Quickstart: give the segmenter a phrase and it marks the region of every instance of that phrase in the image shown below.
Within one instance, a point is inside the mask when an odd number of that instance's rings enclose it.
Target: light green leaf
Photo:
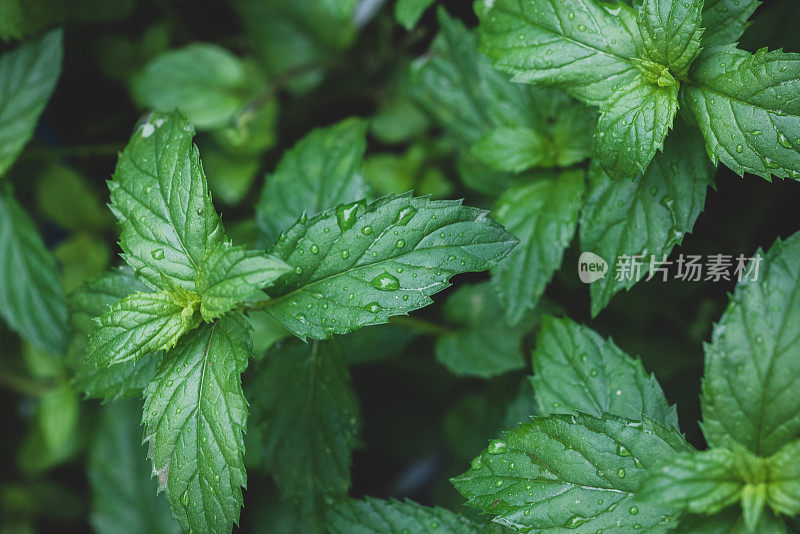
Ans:
[[[680,454],[674,456],[652,471],[644,481],[636,494],[638,498],[687,512],[713,514],[739,501],[746,482],[736,467],[743,461],[735,452],[725,449],[712,449],[707,451]]]
[[[95,192],[86,179],[71,168],[58,164],[54,164],[46,169],[37,179],[36,186],[38,205],[45,215],[62,227],[68,230],[77,230],[94,231],[104,228],[111,220]]]
[[[247,423],[247,403],[243,395],[240,377],[252,353],[252,343],[249,326],[241,315],[229,315],[193,331],[182,339],[166,357],[156,376],[147,388],[143,411],[144,439],[148,444],[148,455],[153,463],[153,474],[157,477],[159,490],[166,490],[168,502],[175,518],[184,530],[197,533],[230,532],[233,524],[237,524],[242,503],[242,488],[246,483],[246,475],[242,457],[244,450],[243,434]]]
[[[367,497],[363,500],[350,499],[331,509],[327,516],[329,532],[333,534],[380,534],[390,532],[403,532],[449,534],[484,534],[488,531],[486,525],[477,524],[462,516],[440,507],[426,507],[410,500],[400,501],[393,499],[383,500]]]
[[[626,354],[610,339],[605,339],[589,328],[569,320],[545,317],[532,355],[534,374],[531,380],[541,413],[571,413],[582,412],[599,417],[606,413],[635,420],[649,417],[670,428],[678,429],[678,420],[675,406],[670,406],[660,386],[653,375],[646,373],[639,359],[635,359]]]
[[[135,363],[143,356],[151,352],[171,348],[186,331],[197,326],[199,319],[195,314],[197,303],[184,307],[168,292],[148,293],[137,292],[124,298],[114,305],[98,318],[99,327],[91,334],[87,348],[85,366],[94,371],[131,360]]]
[[[458,273],[486,270],[507,254],[518,241],[479,209],[463,206],[460,201],[438,201],[406,195],[385,197],[370,204],[362,201],[328,210],[307,221],[303,217],[283,235],[270,252],[294,267],[294,272],[281,277],[268,292],[273,298],[265,308],[299,338],[325,339],[335,333],[344,334],[363,326],[385,323],[390,316],[405,314],[431,303],[431,295],[447,287],[449,278]]]
[[[92,491],[91,525],[98,534],[138,534],[146,532],[156,534],[173,534],[179,531],[177,525],[172,519],[164,499],[153,492],[149,466],[145,456],[145,449],[141,444],[139,401],[126,401],[107,405],[101,409],[100,417],[89,450],[88,475]]]
[[[197,148],[192,143],[194,129],[180,112],[152,113],[134,132],[127,146],[120,156],[113,180],[108,182],[111,201],[110,207],[122,225],[120,244],[125,253],[123,257],[139,276],[154,288],[162,287],[162,274],[184,289],[194,290],[197,267],[205,250],[222,243],[225,239],[224,232],[209,195]]]
[[[797,516],[800,512],[800,463],[796,462],[800,455],[800,440],[796,440],[782,447],[777,453],[766,459],[768,484],[766,489],[767,497],[766,502],[776,514],[782,514],[788,516]]]
[[[515,0],[497,0],[477,5],[481,48],[494,62],[495,67],[512,75],[515,82],[533,83],[562,88],[583,102],[598,106],[635,79],[637,71],[629,58],[641,57],[643,42],[637,23],[635,10],[623,3],[607,4],[590,0],[567,0],[556,2],[549,0],[534,0],[526,2]]]
[[[77,427],[79,416],[79,401],[77,393],[64,383],[49,390],[40,397],[37,415],[37,422],[46,447],[52,451],[56,451],[67,443],[76,439]]]
[[[596,155],[602,167],[612,178],[631,179],[646,171],[657,150],[663,150],[664,142],[672,125],[678,106],[678,86],[674,84],[663,88],[639,76],[630,84],[616,92],[612,97],[601,106],[596,133]]]
[[[262,87],[263,82],[251,67],[224,48],[208,43],[193,43],[182,48],[165,52],[150,61],[132,81],[132,91],[135,98],[142,106],[162,111],[170,111],[179,107],[200,130],[221,128],[230,124],[236,114]]]
[[[797,381],[800,377],[800,361],[797,357],[800,341],[794,327],[800,319],[800,232],[784,241],[777,240],[759,266],[757,282],[747,278],[739,283],[726,311],[713,330],[711,343],[705,347],[705,371],[702,390],[703,431],[711,447],[723,447],[732,442],[740,443],[759,456],[769,456],[786,444],[800,438],[800,397],[797,393]]]
[[[787,534],[786,526],[783,520],[776,517],[768,511],[764,513],[755,529],[748,528],[745,524],[740,509],[732,507],[712,516],[698,515],[685,515],[675,531],[680,532],[690,532],[694,534]]]
[[[547,139],[543,135],[532,129],[526,127],[506,128],[501,127],[491,131],[483,137],[472,147],[471,152],[475,158],[495,169],[510,172],[520,172],[541,165],[546,156]]]
[[[62,354],[66,347],[68,326],[68,313],[63,289],[59,282],[54,259],[46,249],[33,223],[27,214],[6,189],[0,187],[0,314],[7,325],[36,347],[53,354]]]
[[[741,176],[747,172],[769,179],[772,175],[782,178],[800,178],[800,98],[800,55],[762,49],[753,54],[730,45],[711,49],[703,53],[694,64],[690,76],[696,82],[683,85],[684,94],[683,99],[696,120],[705,138],[707,151],[714,164],[719,161]]]
[[[585,173],[581,170],[570,170],[559,173],[538,174],[535,178],[512,185],[498,200],[495,212],[497,218],[509,231],[520,239],[520,245],[510,252],[507,258],[492,270],[492,283],[504,306],[504,312],[509,324],[517,324],[527,311],[535,307],[548,283],[561,264],[564,252],[571,241],[577,226],[578,215],[585,187]]]
[[[643,0],[638,6],[639,15],[638,19],[647,57],[654,62],[669,67],[673,74],[681,78],[685,77],[692,62],[700,52],[700,44],[704,29],[701,22],[704,4],[703,0],[678,1],[670,0]]]
[[[487,378],[524,367],[524,360],[521,350],[521,339],[527,325],[520,325],[518,329],[513,329],[506,323],[503,306],[488,283],[462,286],[451,294],[447,300],[442,312],[445,320],[454,326],[437,339],[435,349],[436,359],[456,375]]]
[[[762,0],[705,0],[702,19],[703,25],[706,29],[702,41],[702,47],[707,48],[737,42],[750,24],[748,20],[760,4]]]
[[[576,529],[580,532],[610,531],[631,533],[637,531],[666,532],[676,518],[675,512],[667,507],[636,502],[632,497],[645,476],[647,468],[678,452],[687,451],[690,447],[675,429],[668,429],[649,419],[638,422],[606,415],[602,418],[580,414],[539,417],[505,433],[502,438],[491,442],[488,449],[474,459],[470,470],[452,481],[459,492],[467,498],[467,505],[496,516],[494,521],[516,529],[537,529],[543,532],[561,532],[565,529]]]
[[[293,224],[302,213],[312,216],[332,206],[358,200],[366,196],[367,189],[363,176],[363,159],[366,148],[366,123],[360,119],[350,118],[327,128],[314,130],[299,142],[283,156],[274,173],[267,177],[256,211],[260,241],[267,245],[274,243],[280,232]]]
[[[698,133],[679,124],[675,133],[668,138],[663,153],[656,156],[645,173],[632,181],[612,180],[596,164],[590,165],[588,196],[581,215],[580,243],[582,251],[595,253],[608,262],[609,270],[604,279],[596,281],[591,285],[592,315],[596,316],[620,289],[629,289],[649,271],[650,256],[660,263],[693,227],[704,206],[706,191],[712,181],[715,170],[703,153]],[[640,273],[617,278],[614,271],[621,256],[649,255],[639,261],[646,264],[641,266]]]
[[[61,70],[62,56],[62,30],[55,30],[38,39],[25,44],[13,51],[2,55],[0,59],[0,124],[0,178],[7,171],[32,135],[39,118],[53,92]]]
[[[230,205],[235,205],[241,202],[248,194],[259,173],[261,165],[260,156],[234,155],[222,150],[213,143],[209,146],[203,145],[203,164],[207,177],[210,189],[217,201]]]
[[[80,353],[82,359],[87,337],[100,327],[93,318],[103,315],[112,306],[131,293],[147,291],[147,287],[135,277],[128,268],[119,268],[108,272],[76,289],[69,296],[68,301],[71,322],[79,340],[74,340],[69,349]],[[103,399],[107,401],[140,395],[155,374],[157,368],[162,360],[163,354],[159,352],[150,355],[138,361],[132,360],[99,369],[93,369],[88,366],[80,366],[75,377],[75,387],[89,397]]]
[[[58,244],[52,252],[61,267],[61,277],[62,285],[67,292],[71,291],[86,281],[100,275],[107,270],[111,260],[112,252],[109,248],[106,240],[91,234],[82,232],[73,234]]]
[[[263,438],[267,467],[274,477],[284,497],[295,502],[309,530],[314,531],[323,530],[325,509],[332,500],[344,498],[350,485],[351,451],[355,444],[359,424],[358,405],[350,384],[350,380],[343,355],[332,342],[313,342],[309,345],[294,343],[266,357],[268,364],[256,377],[253,388],[247,388],[254,393],[253,401],[262,413],[255,421]]]
[[[290,271],[290,267],[281,260],[258,251],[246,250],[243,246],[232,247],[226,243],[206,251],[201,261],[196,282],[197,290],[201,296],[201,313],[204,319],[209,322],[231,310],[237,304],[252,296],[284,274]]]
[[[436,1],[434,0],[398,0],[395,5],[394,12],[395,17],[400,24],[407,30],[411,30],[415,27],[425,11]]]

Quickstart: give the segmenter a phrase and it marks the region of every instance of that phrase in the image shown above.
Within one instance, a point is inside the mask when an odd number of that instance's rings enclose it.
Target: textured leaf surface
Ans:
[[[314,130],[285,154],[272,175],[267,177],[256,211],[256,216],[263,243],[267,245],[274,243],[280,233],[294,223],[303,213],[313,216],[333,206],[358,200],[367,196],[367,186],[363,177],[363,160],[366,147],[366,125],[362,120],[351,118],[326,128]]]
[[[713,514],[738,501],[745,483],[736,466],[742,461],[732,451],[724,449],[712,449],[707,451],[676,455],[650,473],[637,492],[638,498],[658,503],[679,510],[684,510],[694,513],[704,513]]]
[[[477,534],[487,532],[487,527],[473,522],[448,510],[438,507],[426,507],[409,500],[399,501],[394,499],[382,500],[368,497],[363,500],[348,500],[332,509],[328,514],[329,532],[336,534],[380,534],[388,532],[401,532],[455,534]]]
[[[515,330],[506,322],[502,304],[488,283],[459,287],[447,300],[442,313],[445,320],[454,326],[437,339],[435,349],[436,359],[456,375],[476,376],[486,378],[522,368],[525,364],[521,349],[521,339],[525,329],[522,325]]]
[[[153,463],[153,474],[157,477],[159,490],[165,489],[173,514],[184,531],[199,533],[230,532],[233,524],[238,522],[242,499],[241,487],[246,484],[246,475],[242,457],[244,450],[243,436],[247,420],[247,403],[243,395],[240,377],[253,351],[250,328],[242,316],[225,316],[184,336],[173,350],[168,353],[156,376],[147,388],[144,409],[145,441],[149,444],[148,455]]]
[[[721,162],[739,175],[749,172],[770,180],[770,176],[800,178],[800,73],[800,55],[762,49],[753,54],[738,49],[733,45],[709,49],[692,66],[691,78],[697,83],[685,84],[685,101],[696,120],[705,138],[707,151],[712,160]]]
[[[436,0],[399,0],[396,4],[394,13],[397,20],[406,30],[410,30],[414,28],[423,14]]]
[[[783,515],[796,517],[800,510],[800,464],[796,461],[800,454],[800,440],[796,440],[783,447],[776,453],[766,460],[768,476],[767,503],[772,510]]]
[[[7,325],[36,347],[54,354],[61,354],[65,348],[68,328],[68,313],[63,289],[59,282],[54,259],[46,249],[32,221],[15,199],[5,190],[0,189],[0,314]]]
[[[702,47],[707,48],[737,42],[750,24],[748,20],[761,3],[761,0],[705,0],[702,21],[703,25],[706,29],[702,39]]]
[[[504,313],[510,324],[517,324],[527,311],[533,308],[539,300],[546,286],[561,264],[564,252],[574,236],[585,185],[584,171],[570,170],[555,174],[542,174],[531,180],[512,185],[499,199],[495,211],[496,217],[509,231],[520,239],[520,243],[492,272],[492,283],[504,306]]]
[[[800,389],[796,386],[800,373],[800,339],[795,325],[800,324],[800,234],[795,234],[785,241],[777,241],[762,260],[757,283],[747,280],[739,283],[724,314],[713,330],[711,342],[706,348],[702,403],[704,433],[710,445],[720,447],[732,440],[741,444],[760,456],[770,455],[786,444],[800,438]]]
[[[646,55],[654,62],[669,67],[672,72],[679,77],[684,77],[688,71],[689,67],[700,51],[701,38],[703,34],[702,20],[704,0],[677,1],[671,0],[643,0],[638,7],[639,14],[638,18]]]
[[[600,109],[600,117],[597,124],[596,143],[596,154],[602,167],[612,178],[623,179],[633,179],[641,172],[645,172],[657,151],[662,149],[678,108],[677,98],[678,94],[677,86],[660,87],[639,76],[629,85],[616,92]]]
[[[670,406],[660,386],[653,375],[646,373],[640,361],[627,355],[610,339],[605,339],[589,328],[569,320],[545,317],[533,354],[534,375],[531,380],[541,413],[569,413],[582,412],[599,417],[606,413],[639,421],[645,416],[651,418],[668,427],[678,429],[678,421],[675,406]]]
[[[497,0],[477,5],[482,50],[494,61],[495,67],[512,75],[514,81],[549,85],[564,89],[580,100],[593,105],[599,105],[613,95],[616,90],[629,84],[635,77],[637,71],[629,59],[642,55],[642,38],[636,23],[636,12],[625,3],[606,4],[589,0],[567,0],[563,1],[537,0],[523,2],[516,0]]]
[[[69,295],[68,301],[72,325],[84,339],[100,327],[93,319],[106,313],[110,307],[131,293],[148,290],[146,286],[136,278],[128,268],[120,268],[108,272],[84,284]],[[139,395],[154,376],[164,354],[159,352],[148,356],[138,362],[131,360],[126,362],[97,369],[92,369],[87,366],[80,367],[75,378],[77,388],[90,397],[108,400]]]
[[[458,273],[487,270],[516,244],[517,240],[487,216],[487,212],[462,205],[460,201],[433,201],[426,197],[406,195],[385,197],[370,204],[362,201],[328,210],[311,219],[299,221],[289,229],[270,252],[294,267],[294,272],[281,277],[268,292],[273,298],[266,309],[298,337],[323,339],[335,333],[344,334],[363,326],[384,323],[392,315],[405,314],[431,303],[430,296],[447,287],[449,278]]]
[[[472,147],[471,154],[480,161],[497,170],[512,172],[520,172],[539,165],[545,160],[547,139],[541,134],[531,128],[523,127],[515,128],[498,128],[491,131],[482,138]]]
[[[632,533],[636,531],[665,532],[675,518],[674,512],[667,507],[634,502],[633,495],[645,476],[647,468],[673,454],[691,449],[676,431],[667,429],[653,421],[635,422],[608,415],[601,419],[586,415],[554,415],[544,418],[538,417],[504,434],[502,438],[491,442],[488,449],[474,459],[470,471],[452,480],[458,491],[467,498],[467,505],[496,516],[495,521],[514,528],[558,532],[567,529],[590,533],[600,530]]]
[[[706,190],[712,181],[715,170],[703,153],[698,133],[681,126],[668,138],[663,153],[654,158],[648,170],[633,181],[612,180],[596,165],[590,166],[588,196],[581,215],[580,243],[582,250],[597,254],[608,262],[609,271],[605,278],[591,284],[592,314],[597,315],[608,303],[614,294],[623,288],[630,289],[649,269],[649,258],[639,260],[646,263],[638,275],[617,280],[614,271],[620,256],[653,255],[659,262],[691,230],[705,203]]]
[[[56,30],[3,55],[0,59],[0,124],[0,177],[6,172],[32,135],[40,115],[44,109],[54,89],[61,70],[62,56],[62,31]]]
[[[92,491],[92,510],[90,521],[96,532],[112,534],[138,534],[146,532],[156,534],[171,534],[179,531],[177,524],[173,521],[165,501],[153,491],[149,466],[145,456],[145,449],[141,444],[140,416],[139,401],[126,401],[103,406],[89,453],[88,473]]]
[[[204,319],[210,321],[231,310],[235,305],[257,292],[291,269],[283,261],[258,251],[250,251],[240,246],[234,247],[224,244],[206,252],[201,261],[196,282],[197,290],[201,296],[201,312]]]
[[[229,125],[237,113],[259,89],[260,81],[246,63],[222,47],[206,43],[194,43],[182,48],[165,52],[150,61],[132,81],[132,91],[137,101],[149,108],[164,111],[180,108],[200,130],[219,128]]]
[[[147,120],[137,127],[125,149],[120,156],[113,179],[108,182],[112,210],[122,224],[120,243],[125,259],[138,275],[154,288],[162,287],[162,273],[185,290],[194,290],[196,271],[204,251],[224,242],[224,231],[214,210],[196,147],[192,143],[194,129],[180,112],[167,113],[152,113]]]
[[[267,367],[262,370],[249,390],[254,392],[253,400],[263,412],[260,420],[256,420],[264,440],[267,464],[284,496],[298,504],[302,516],[309,526],[319,530],[324,523],[324,512],[331,499],[340,499],[346,496],[350,483],[351,452],[358,432],[358,405],[350,385],[350,381],[343,355],[331,342],[313,342],[309,344],[292,344],[269,356]]]
[[[171,348],[186,330],[188,326],[182,316],[183,308],[174,302],[173,298],[165,292],[153,293],[140,293],[127,296],[114,305],[98,318],[99,326],[90,336],[86,356],[86,365],[94,370],[104,368],[131,360],[135,363],[143,356],[151,352]]]

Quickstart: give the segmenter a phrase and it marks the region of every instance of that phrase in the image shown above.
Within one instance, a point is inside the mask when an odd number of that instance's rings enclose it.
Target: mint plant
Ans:
[[[131,533],[319,532],[400,533],[608,532],[800,533],[800,349],[798,345],[800,236],[794,218],[800,162],[797,61],[794,0],[616,0],[343,1],[231,0],[209,7],[151,2],[81,0],[66,7],[52,0],[0,0],[0,406],[7,437],[0,444],[0,531]]]

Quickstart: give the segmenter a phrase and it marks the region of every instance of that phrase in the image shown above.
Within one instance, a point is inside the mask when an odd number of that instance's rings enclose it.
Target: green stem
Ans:
[[[50,391],[50,387],[22,376],[3,370],[0,373],[0,386],[12,391],[25,395],[36,396],[42,395]]]
[[[22,159],[28,159],[37,160],[55,157],[65,157],[69,156],[80,157],[107,156],[115,155],[124,148],[124,143],[102,143],[98,144],[91,144],[77,145],[59,148],[36,148],[25,151],[22,156]]]

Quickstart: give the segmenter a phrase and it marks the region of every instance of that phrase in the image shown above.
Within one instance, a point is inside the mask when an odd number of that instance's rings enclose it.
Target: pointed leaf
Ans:
[[[362,201],[328,210],[311,219],[302,219],[289,229],[270,252],[294,267],[294,272],[280,278],[268,292],[273,298],[265,308],[299,338],[325,339],[335,333],[344,334],[363,326],[384,323],[392,315],[406,314],[429,304],[431,295],[447,287],[449,278],[458,273],[487,270],[516,244],[516,239],[488,217],[485,211],[464,206],[458,201],[433,201],[426,197],[406,195],[385,197],[370,204]]]
[[[681,126],[667,140],[664,153],[656,156],[646,172],[632,181],[612,180],[595,164],[590,166],[588,196],[581,215],[580,244],[583,251],[592,252],[603,258],[610,266],[605,278],[591,284],[592,315],[596,316],[620,289],[630,289],[649,269],[650,254],[660,263],[691,229],[704,206],[706,191],[712,180],[715,170],[703,153],[697,133]],[[646,263],[635,276],[618,277],[613,273],[620,257],[649,255],[639,263]]]
[[[204,319],[210,321],[228,312],[237,304],[256,293],[290,270],[289,266],[279,259],[257,251],[250,251],[242,247],[232,247],[227,244],[223,244],[207,251],[203,256],[200,264],[196,282],[197,290],[201,296],[201,312]]]
[[[639,16],[638,21],[644,43],[645,54],[653,61],[668,67],[676,75],[681,78],[685,77],[692,62],[700,52],[700,43],[704,30],[702,22],[704,0],[677,1],[673,0],[644,0],[638,6]]]
[[[394,14],[396,19],[405,29],[410,31],[415,27],[425,11],[436,1],[434,0],[399,0],[395,5]]]
[[[124,151],[120,155],[113,180],[108,181],[112,210],[122,224],[121,244],[125,259],[138,275],[154,288],[162,288],[162,274],[184,289],[194,290],[196,271],[204,251],[225,241],[224,231],[214,210],[196,147],[192,143],[194,129],[183,115],[176,111],[172,113],[152,113],[147,120],[137,127]]]
[[[266,245],[274,243],[280,232],[292,225],[301,214],[315,215],[332,206],[355,201],[366,196],[367,187],[363,177],[363,160],[366,147],[366,123],[359,119],[351,118],[326,128],[314,130],[299,142],[283,156],[274,173],[267,177],[256,211],[256,218],[261,235],[259,239]]]
[[[635,502],[632,497],[645,475],[647,468],[673,454],[691,449],[680,434],[648,419],[641,423],[608,415],[601,418],[580,414],[576,416],[558,415],[536,418],[506,433],[473,461],[471,470],[452,480],[457,490],[466,497],[468,505],[495,516],[494,521],[516,529],[537,529],[544,532],[559,532],[580,527],[586,532],[606,531],[623,528],[653,532],[666,532],[677,515],[669,507]]]
[[[571,413],[582,412],[599,417],[606,413],[635,420],[649,417],[670,428],[678,429],[678,421],[675,407],[669,405],[660,386],[653,375],[645,372],[640,360],[628,356],[610,339],[605,339],[589,328],[569,320],[545,317],[537,340],[533,358],[534,375],[531,380],[541,413]]]
[[[197,533],[230,532],[233,524],[237,524],[242,504],[242,488],[247,482],[242,456],[244,452],[243,434],[247,423],[247,403],[243,395],[240,377],[252,353],[252,340],[249,326],[241,315],[227,315],[186,335],[166,357],[157,375],[147,388],[144,407],[145,440],[148,444],[148,455],[153,463],[153,473],[157,477],[159,490],[165,490],[173,515],[184,530]]]
[[[324,523],[324,512],[331,499],[340,499],[346,496],[350,483],[351,451],[355,444],[358,427],[358,405],[350,385],[350,380],[343,356],[332,342],[314,342],[310,344],[292,344],[268,356],[268,365],[259,374],[254,383],[254,402],[262,413],[256,421],[264,441],[267,466],[285,497],[297,503],[300,513],[309,527],[320,531]]]
[[[393,499],[383,500],[367,497],[363,500],[350,499],[331,509],[328,515],[329,531],[333,534],[379,534],[389,532],[411,532],[420,533],[435,532],[439,534],[478,534],[487,532],[487,527],[473,522],[466,518],[443,508],[422,506],[410,500],[400,501]]]
[[[748,20],[761,3],[761,0],[705,0],[703,11],[702,23],[706,30],[702,39],[702,46],[706,48],[738,42],[744,32],[750,24]]]
[[[0,178],[7,171],[32,135],[39,118],[53,92],[61,70],[62,56],[62,30],[55,30],[36,40],[31,41],[0,57],[0,135]]]
[[[8,326],[37,347],[53,354],[62,354],[66,347],[68,326],[68,315],[63,288],[59,282],[54,259],[43,243],[34,224],[22,208],[6,190],[0,189],[0,315]]]
[[[623,3],[607,4],[590,0],[567,0],[555,2],[548,0],[535,0],[524,2],[516,0],[497,0],[477,5],[482,50],[494,61],[495,67],[512,75],[514,81],[541,84],[562,88],[580,100],[593,105],[599,105],[611,97],[619,88],[627,86],[636,76],[637,71],[629,59],[641,56],[643,43],[637,24],[635,10]]]
[[[691,74],[696,83],[684,84],[684,100],[696,120],[705,139],[707,152],[714,163],[719,161],[741,176],[747,172],[769,179],[773,176],[800,179],[800,69],[800,55],[762,49],[753,54],[729,45],[708,50],[694,63]]]
[[[732,441],[743,445],[757,455],[766,456],[773,454],[784,445],[800,438],[800,393],[796,385],[800,376],[800,341],[795,326],[800,320],[800,232],[785,241],[777,241],[762,260],[757,281],[746,279],[739,283],[726,311],[713,330],[711,343],[706,347],[702,402],[704,435],[712,447],[722,447]]]
[[[518,323],[527,311],[534,308],[550,280],[561,264],[564,252],[574,236],[585,185],[584,171],[570,170],[559,173],[538,174],[534,179],[513,185],[499,198],[495,212],[497,218],[509,231],[520,239],[520,243],[492,272],[492,283],[504,305],[506,319],[512,324]]]

